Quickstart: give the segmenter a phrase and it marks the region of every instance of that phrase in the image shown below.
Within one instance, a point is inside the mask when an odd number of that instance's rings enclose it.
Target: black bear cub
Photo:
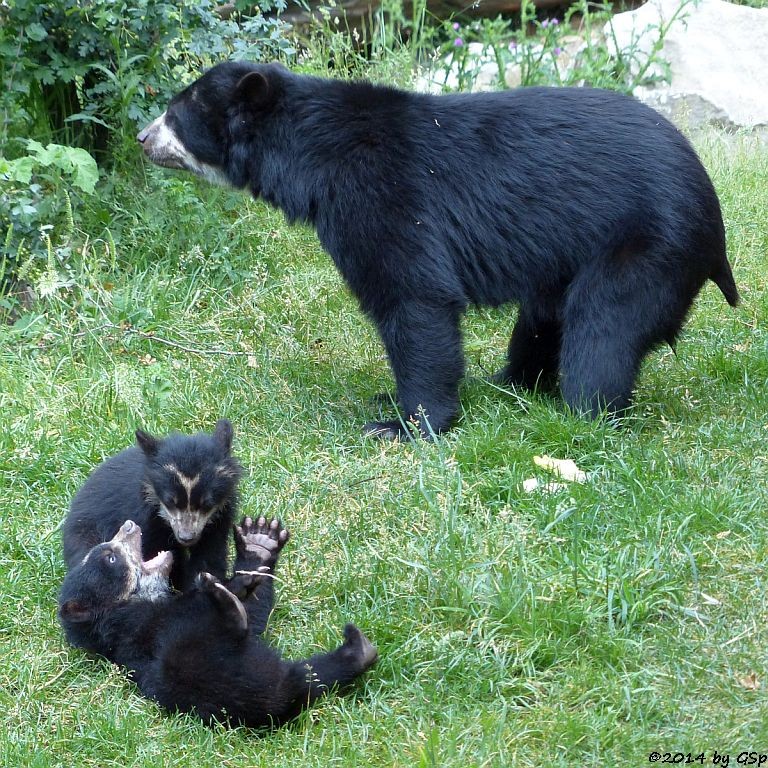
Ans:
[[[289,220],[309,222],[381,336],[391,365],[403,414],[425,434],[449,429],[458,409],[458,386],[464,371],[460,319],[468,305],[517,304],[519,311],[499,381],[530,388],[558,384],[568,406],[594,416],[604,409],[619,413],[629,405],[640,363],[653,346],[674,341],[697,294],[708,279],[714,281],[732,306],[739,297],[726,255],[725,233],[718,198],[704,167],[682,133],[650,107],[619,93],[586,88],[524,88],[496,93],[434,95],[412,93],[362,82],[342,82],[294,74],[279,66],[241,62],[220,63],[172,99],[165,113],[137,135],[147,157],[159,165],[191,171],[208,179],[242,188],[282,209]],[[395,439],[405,433],[399,420],[367,423],[366,432]]]
[[[183,594],[171,593],[168,580],[173,554],[161,551],[150,562],[142,559],[142,532],[133,521],[126,521],[110,541],[95,546],[67,574],[60,593],[59,617],[69,643],[103,656],[126,669],[143,694],[171,712],[191,712],[209,724],[215,721],[252,727],[277,726],[296,716],[307,705],[334,688],[345,688],[376,662],[377,651],[359,629],[349,623],[344,630],[345,642],[335,650],[298,661],[286,661],[261,639],[273,606],[272,578],[277,560],[289,533],[276,521],[246,519],[235,530],[237,552],[233,580],[225,584],[207,572],[199,575],[193,587]]]
[[[161,439],[137,429],[135,445],[108,459],[94,470],[75,496],[63,528],[64,559],[69,569],[78,564],[95,545],[113,538],[125,520],[132,519],[143,529],[144,556],[150,558],[162,550],[169,550],[174,554],[171,581],[176,589],[187,589],[199,572],[206,571],[222,580],[227,572],[228,536],[237,511],[237,485],[242,473],[241,465],[232,455],[233,430],[229,420],[218,421],[212,434],[202,432],[193,435],[173,434]]]

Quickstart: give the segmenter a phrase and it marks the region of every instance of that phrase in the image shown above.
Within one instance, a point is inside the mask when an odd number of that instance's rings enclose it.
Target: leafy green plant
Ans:
[[[191,3],[165,2],[161,0],[58,0],[46,3],[19,0],[0,6],[0,79],[2,83],[0,139],[19,132],[19,126],[33,127],[35,133],[103,152],[108,149],[113,132],[130,134],[137,123],[146,122],[156,109],[158,99],[162,104],[194,72],[218,59],[233,55],[264,59],[292,53],[279,19],[265,12],[283,8],[285,0],[236,1],[228,18],[223,17],[218,3],[208,0]]]
[[[323,75],[330,74],[339,78],[361,78],[406,86],[411,82],[411,72],[422,35],[406,37],[413,28],[421,29],[418,19],[423,17],[424,0],[418,0],[413,6],[413,18],[406,15],[402,0],[384,0],[364,18],[349,19],[342,4],[334,0],[326,0],[323,4],[313,7],[309,22],[297,28],[294,33],[298,55],[295,62],[302,71]]]
[[[683,16],[692,0],[681,0],[674,14],[661,25],[648,31],[655,35],[650,53],[641,52],[638,39],[625,49],[618,47],[611,25],[613,4],[580,0],[569,7],[561,20],[556,17],[542,17],[532,0],[523,0],[518,19],[477,19],[463,25],[453,18],[442,22],[439,28],[439,42],[434,58],[443,74],[435,80],[447,89],[467,90],[475,86],[479,77],[483,85],[494,85],[500,88],[537,85],[588,85],[630,92],[639,85],[646,85],[665,77],[665,67],[660,54],[669,27]]]
[[[55,144],[44,146],[31,138],[27,143],[28,155],[11,161],[0,157],[0,175],[6,180],[29,184],[34,172],[43,168],[55,169],[64,175],[70,176],[72,185],[89,194],[93,193],[98,177],[98,169],[95,161],[89,153],[83,149]]]
[[[66,262],[71,254],[69,238],[74,230],[73,199],[80,195],[92,196],[98,177],[98,168],[92,156],[85,149],[52,144],[45,146],[34,140],[27,140],[27,155],[11,160],[0,157],[0,218],[4,223],[0,268],[0,284],[2,292],[7,293],[11,283],[22,282],[38,282],[38,294],[45,296],[71,284],[73,276],[65,277],[59,272],[59,264]],[[60,242],[55,242],[59,225],[63,225],[63,235]]]

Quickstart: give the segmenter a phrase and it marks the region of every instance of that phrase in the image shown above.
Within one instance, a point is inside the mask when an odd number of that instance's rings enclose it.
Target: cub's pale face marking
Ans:
[[[230,186],[225,174],[219,169],[198,159],[195,155],[188,150],[169,124],[166,111],[141,131],[137,137],[143,148],[144,153],[150,161],[163,167],[189,171],[203,178],[209,182],[223,186]]]
[[[232,479],[238,477],[238,471],[236,467],[229,465],[217,465],[214,471],[216,475],[220,477],[225,478]]]
[[[177,540],[184,546],[193,546],[199,540],[206,525],[216,511],[216,508],[205,511],[193,508],[191,504],[192,492],[201,479],[199,474],[192,477],[185,475],[174,464],[166,464],[163,468],[175,477],[184,491],[185,498],[177,498],[176,506],[167,505],[160,500],[159,505],[159,513],[170,525]]]
[[[196,486],[200,479],[200,475],[198,474],[191,478],[184,474],[173,464],[166,464],[163,469],[176,476],[179,482],[185,490],[187,494],[187,499],[191,498],[192,489]]]

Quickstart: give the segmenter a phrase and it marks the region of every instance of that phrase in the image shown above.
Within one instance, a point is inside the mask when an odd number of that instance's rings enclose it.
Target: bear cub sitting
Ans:
[[[169,580],[179,590],[189,588],[198,573],[206,570],[220,580],[226,576],[229,533],[237,512],[237,485],[242,473],[241,465],[232,455],[233,427],[227,419],[217,421],[214,432],[189,435],[174,433],[160,440],[138,429],[135,434],[137,444],[108,459],[94,470],[73,499],[63,530],[64,559],[69,569],[79,563],[95,545],[112,539],[126,519],[133,519],[143,530],[143,555],[149,558],[166,549],[173,553],[173,565]]]
[[[254,727],[277,726],[296,716],[305,707],[335,687],[345,687],[374,664],[378,653],[362,632],[349,623],[344,630],[345,642],[333,651],[299,661],[286,661],[259,637],[265,631],[273,603],[272,575],[279,555],[290,534],[275,520],[245,518],[235,529],[235,574],[229,585],[238,595],[209,573],[201,573],[190,590],[182,594],[171,593],[168,579],[174,555],[163,551],[147,562],[142,559],[142,531],[133,521],[126,521],[111,540],[95,546],[67,574],[59,598],[59,617],[69,642],[125,667],[143,694],[170,711],[195,713],[206,723],[219,722]]]

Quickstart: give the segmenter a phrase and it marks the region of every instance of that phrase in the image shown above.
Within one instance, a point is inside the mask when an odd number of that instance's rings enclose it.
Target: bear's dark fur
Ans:
[[[233,432],[230,421],[218,420],[213,434],[201,433],[186,435],[175,433],[160,440],[140,430],[136,432],[137,444],[108,459],[94,470],[75,496],[63,528],[64,559],[69,568],[75,567],[96,544],[112,539],[127,518],[136,521],[143,530],[144,557],[151,558],[162,550],[170,550],[175,558],[170,580],[177,589],[187,589],[200,571],[207,571],[222,580],[227,572],[228,537],[237,509],[237,485],[242,473],[241,466],[231,453]]]
[[[448,429],[458,410],[458,385],[464,371],[459,319],[468,305],[518,304],[519,312],[499,381],[530,387],[558,382],[567,405],[595,416],[603,409],[618,413],[629,404],[640,362],[655,345],[674,342],[694,299],[707,279],[714,280],[732,306],[739,298],[726,255],[724,228],[717,194],[698,157],[681,132],[651,108],[615,92],[582,88],[524,88],[500,93],[425,95],[359,82],[342,82],[292,74],[280,66],[232,62],[217,65],[172,99],[166,112],[137,136],[151,161],[245,189],[282,209],[289,220],[309,222],[382,337],[394,374],[399,402],[407,420],[426,415],[434,433]],[[402,434],[400,421],[367,424],[366,431],[394,438]]]
[[[60,593],[59,617],[69,643],[103,656],[126,669],[143,694],[170,711],[194,713],[207,723],[217,721],[254,727],[276,726],[296,716],[302,709],[333,688],[347,686],[376,661],[376,650],[362,633],[350,623],[344,630],[345,642],[335,650],[300,661],[286,661],[262,640],[273,603],[272,575],[280,552],[289,535],[276,521],[246,519],[236,531],[235,575],[227,586],[237,585],[238,597],[216,578],[207,573],[199,574],[194,587],[182,594],[170,593],[168,575],[173,555],[163,551],[150,561],[142,561],[141,529],[127,520],[112,540],[96,546],[68,572]]]

